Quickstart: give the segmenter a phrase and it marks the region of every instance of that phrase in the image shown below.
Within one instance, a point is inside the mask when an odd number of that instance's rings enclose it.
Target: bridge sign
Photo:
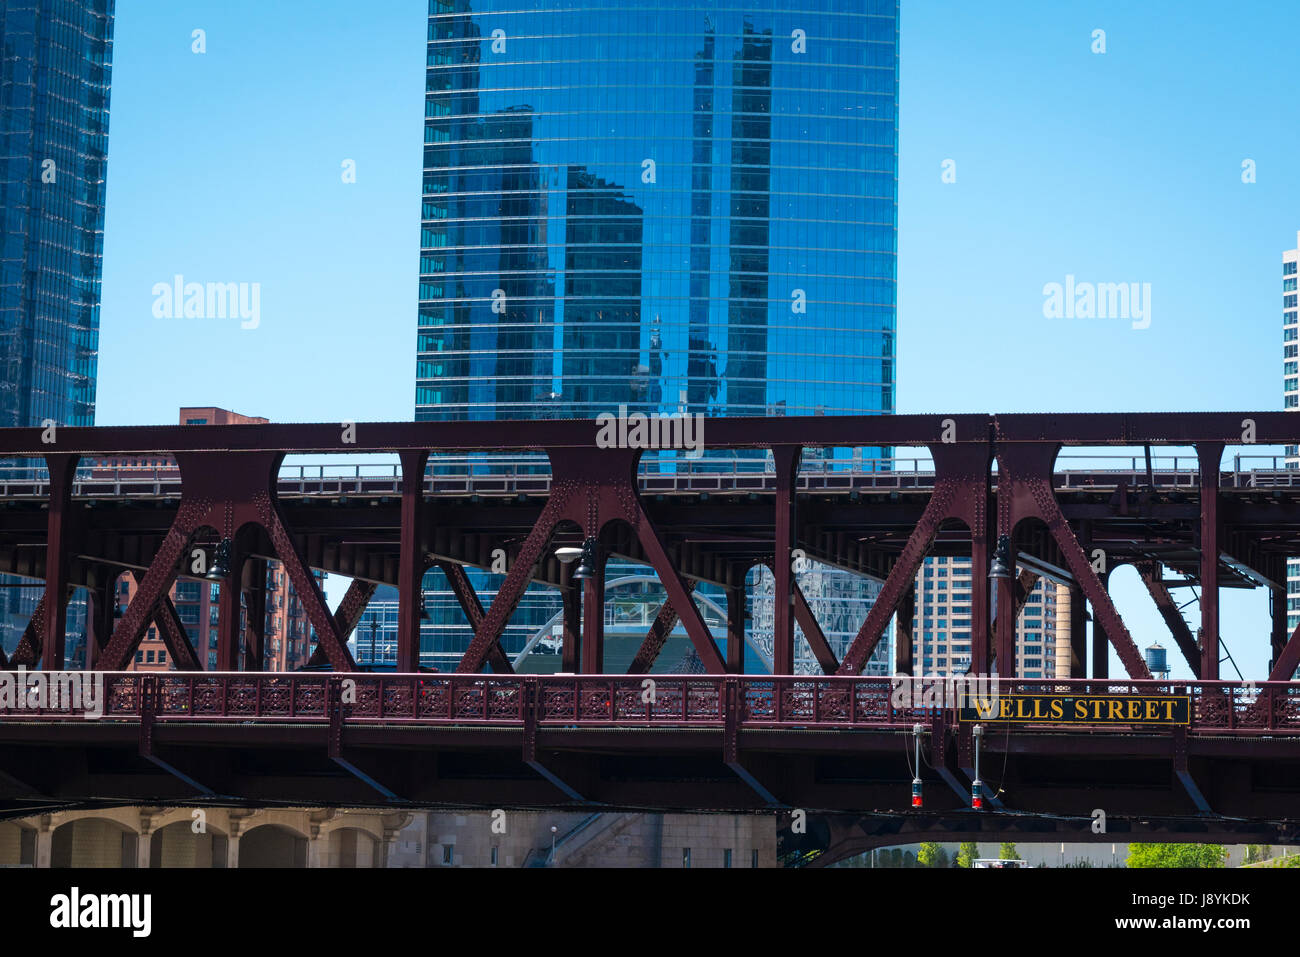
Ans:
[[[974,698],[976,707],[961,708],[960,719],[966,721],[1068,724],[1140,724],[1189,725],[1191,713],[1190,698],[1185,696],[1111,694],[1086,695],[1072,694],[1003,694],[985,699]]]

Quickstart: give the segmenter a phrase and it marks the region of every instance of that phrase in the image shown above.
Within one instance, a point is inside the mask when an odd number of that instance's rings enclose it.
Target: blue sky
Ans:
[[[1271,409],[1280,408],[1280,255],[1300,230],[1300,127],[1291,121],[1299,6],[1255,2],[1049,3],[1006,0],[997,4],[903,0],[901,57],[898,411],[905,412]],[[118,0],[115,38],[97,421],[103,425],[172,422],[179,406],[215,404],[284,421],[410,419],[413,412],[425,16],[425,0],[313,2]],[[192,281],[261,283],[261,325],[246,331],[236,321],[154,319],[152,287],[178,274]],[[1069,275],[1081,281],[1150,283],[1152,322],[1142,331],[1121,320],[1044,319],[1043,286]],[[1263,592],[1225,597],[1224,638],[1244,670],[1264,670]],[[1164,631],[1127,573],[1121,571],[1116,598],[1142,644]],[[206,31],[206,54],[191,52],[193,30]],[[341,163],[355,160],[357,183],[342,183]],[[1256,161],[1257,183],[1241,182],[1245,159]],[[1095,29],[1106,31],[1106,53],[1091,52]],[[941,182],[942,163],[955,162],[956,183]]]

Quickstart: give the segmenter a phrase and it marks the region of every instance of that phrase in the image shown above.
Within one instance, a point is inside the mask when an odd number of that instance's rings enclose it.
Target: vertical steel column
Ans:
[[[585,674],[603,674],[603,636],[606,565],[606,551],[598,541],[595,546],[592,573],[583,583],[582,635],[581,652],[581,671]]]
[[[245,641],[245,669],[249,671],[264,671],[267,652],[266,641],[266,561],[251,557],[245,564],[242,587],[246,610]],[[287,650],[288,634],[279,635],[281,647]]]
[[[1087,613],[1085,598],[1081,589],[1076,584],[1069,587],[1070,605],[1070,678],[1087,678],[1087,635],[1086,631]]]
[[[1093,627],[1092,632],[1092,678],[1106,680],[1109,676],[1109,655],[1110,641],[1095,602],[1092,606]],[[1108,593],[1110,572],[1108,568],[1098,573],[1098,577],[1104,590]]]
[[[987,531],[986,527],[973,527],[971,549],[972,600],[971,661],[969,673],[977,675],[991,675],[991,634],[990,581],[988,577],[990,557]]]
[[[1219,499],[1220,466],[1224,447],[1224,443],[1207,442],[1196,445],[1199,466],[1201,511],[1200,524],[1201,634],[1202,680],[1219,680],[1219,546],[1220,534]]]
[[[1270,587],[1271,605],[1271,642],[1270,671],[1277,662],[1287,644],[1290,633],[1288,627],[1288,599],[1286,586]]]
[[[996,650],[996,664],[998,676],[1002,678],[1015,678],[1017,673],[1016,646],[1016,632],[1017,618],[1015,550],[1013,545],[1011,552],[1011,576],[997,580]]]
[[[773,673],[777,675],[790,675],[794,673],[794,627],[792,554],[795,535],[796,509],[794,489],[795,477],[798,472],[802,449],[796,446],[777,446],[773,450],[776,484],[774,562],[774,600]]]
[[[746,613],[746,588],[742,586],[728,588],[726,592],[727,604],[727,626],[726,669],[728,673],[741,675],[744,671],[745,626]]]
[[[563,610],[562,620],[563,624],[562,671],[575,674],[579,671],[581,660],[581,594],[578,582],[572,578],[573,567],[571,563],[562,563],[560,569]]]
[[[229,577],[220,582],[218,647],[217,652],[217,671],[241,671],[241,648],[243,636],[243,626],[241,610],[242,577],[245,564],[245,557],[237,535],[231,546]],[[200,635],[204,633],[206,623],[201,622]]]
[[[427,451],[407,451],[400,454],[402,481],[401,525],[399,551],[399,601],[396,669],[398,673],[415,673],[419,667],[422,583],[427,566],[423,544],[423,497],[424,477],[429,455]]]
[[[894,669],[895,673],[910,675],[914,675],[913,628],[913,618],[915,613],[916,593],[915,583],[904,592],[897,609],[895,623],[896,643],[895,664]]]
[[[72,505],[71,497],[73,481],[79,457],[74,455],[46,455],[50,484],[47,545],[45,566],[46,594],[44,629],[40,659],[44,670],[62,670],[65,666],[66,617],[69,592],[68,574],[71,557]]]

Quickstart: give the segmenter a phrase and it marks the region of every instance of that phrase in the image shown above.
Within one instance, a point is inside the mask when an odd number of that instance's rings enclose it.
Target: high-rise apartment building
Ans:
[[[593,417],[620,409],[738,416],[888,413],[895,409],[895,364],[898,6],[896,0],[823,0],[783,10],[749,0],[723,6],[711,0],[628,0],[619,4],[525,0],[430,0],[429,14],[416,403],[416,420]],[[459,609],[435,572],[424,653],[458,655],[470,638]],[[502,640],[507,654],[517,653],[554,612],[554,597],[532,590]],[[830,587],[855,605],[827,635],[840,651],[856,632],[877,586],[844,581]],[[753,592],[755,626],[768,619],[761,580]],[[481,574],[474,581],[489,600],[498,581]],[[887,459],[892,449],[870,449],[866,458]],[[872,668],[887,667],[887,648]]]
[[[48,420],[60,425],[89,426],[94,420],[114,0],[6,0],[0,6],[0,427],[37,426]],[[23,579],[0,575],[0,643],[8,653],[16,646],[42,594],[41,587],[21,587]],[[67,608],[70,650],[84,631],[86,603],[80,590]]]
[[[936,557],[925,560],[916,578],[916,595],[913,622],[913,668],[916,675],[957,675],[967,673],[971,663],[972,605],[972,566],[969,557]],[[1027,596],[1023,610],[1017,620],[1016,641],[1017,652],[1016,675],[1025,678],[1069,677],[1069,654],[1057,655],[1057,635],[1065,637],[1068,650],[1070,587],[1040,577]],[[1064,668],[1064,673],[1058,672],[1058,660]]]

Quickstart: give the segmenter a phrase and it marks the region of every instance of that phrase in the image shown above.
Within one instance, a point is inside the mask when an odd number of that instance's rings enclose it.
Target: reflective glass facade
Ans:
[[[0,216],[4,216],[0,253],[0,426],[33,426],[48,418],[62,425],[93,425],[98,332],[114,0],[6,0],[0,7]]]
[[[739,416],[889,413],[895,409],[898,3],[894,0],[803,0],[783,3],[730,0],[430,0],[428,31],[416,406],[416,420],[590,418],[619,409]],[[550,616],[548,600],[535,609],[504,642],[508,654]],[[459,615],[438,577],[429,579],[441,596],[432,603]],[[450,653],[466,640],[447,632],[438,639]],[[870,603],[875,587],[864,583],[853,595]],[[831,642],[847,641],[857,629],[848,624]]]
[[[891,412],[894,408],[898,20],[896,0],[803,0],[799,3],[647,0],[434,0],[430,3],[416,415],[418,419],[592,417],[618,407],[675,409],[684,398],[690,411],[732,415]]]
[[[61,425],[93,425],[94,415],[114,0],[5,0],[0,5],[0,289],[0,427],[38,425],[48,418]],[[42,590],[0,588],[0,639],[7,653],[13,650]],[[78,599],[69,609],[69,655],[75,656],[84,624],[84,601]],[[0,576],[0,584],[18,581]]]

